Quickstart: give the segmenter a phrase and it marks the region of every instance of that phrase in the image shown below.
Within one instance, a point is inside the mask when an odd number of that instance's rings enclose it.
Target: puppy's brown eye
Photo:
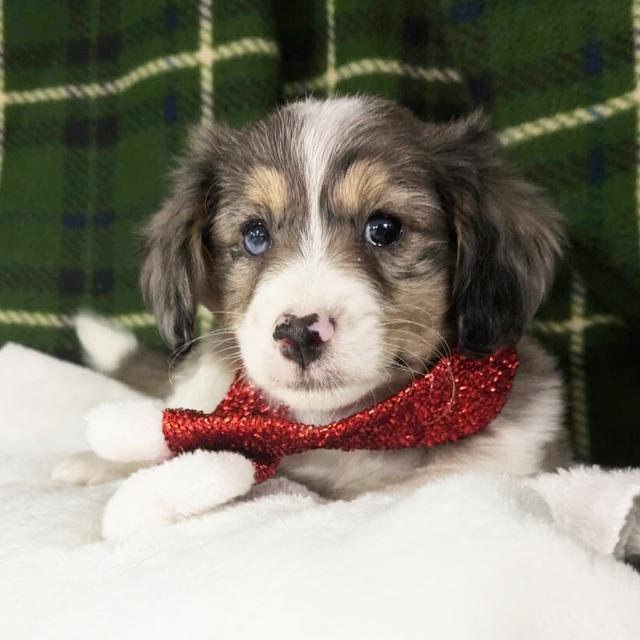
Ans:
[[[270,242],[270,235],[266,226],[260,220],[249,224],[245,229],[243,235],[243,243],[247,252],[252,255],[259,255],[263,253],[268,249]]]
[[[368,220],[365,227],[365,240],[370,243],[378,247],[383,247],[391,245],[398,241],[402,234],[403,227],[400,221],[395,217],[379,212],[375,212]]]

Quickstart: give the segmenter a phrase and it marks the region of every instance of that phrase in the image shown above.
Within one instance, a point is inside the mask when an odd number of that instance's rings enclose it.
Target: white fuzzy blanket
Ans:
[[[631,543],[635,523],[629,513],[640,492],[640,474],[632,472],[609,475],[591,469],[534,481],[532,488],[506,477],[470,475],[441,480],[404,497],[369,495],[354,501],[327,503],[287,481],[273,481],[257,488],[251,498],[198,518],[114,545],[99,540],[100,513],[115,484],[83,488],[53,486],[49,481],[50,468],[62,455],[84,448],[81,414],[100,401],[135,396],[132,392],[91,372],[11,344],[0,350],[0,637],[9,640],[215,638],[448,639],[557,638],[640,639],[640,575],[607,554]]]

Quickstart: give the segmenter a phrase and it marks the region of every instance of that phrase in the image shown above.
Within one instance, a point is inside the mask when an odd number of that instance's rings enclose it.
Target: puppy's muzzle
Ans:
[[[313,314],[302,317],[298,317],[290,314],[285,314],[278,319],[273,335],[274,340],[283,356],[297,363],[303,369],[321,356],[327,344],[333,335],[335,328],[335,322],[326,314]]]

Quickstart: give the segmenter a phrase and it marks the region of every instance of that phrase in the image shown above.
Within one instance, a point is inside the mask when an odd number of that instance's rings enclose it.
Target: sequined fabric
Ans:
[[[288,419],[283,409],[270,407],[260,392],[239,373],[225,398],[211,414],[185,409],[169,409],[164,411],[163,430],[168,447],[176,454],[197,449],[233,451],[244,454],[255,463],[257,483],[273,476],[283,456],[324,448],[348,451],[357,449],[384,450],[423,446],[432,447],[477,433],[486,427],[501,411],[512,386],[519,362],[516,349],[506,348],[485,357],[476,359],[456,354],[441,359],[430,371],[396,394],[372,407],[325,426],[314,426],[297,423]]]

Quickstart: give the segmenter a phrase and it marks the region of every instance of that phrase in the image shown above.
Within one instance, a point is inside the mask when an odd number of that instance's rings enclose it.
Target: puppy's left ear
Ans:
[[[490,130],[486,118],[476,113],[467,119],[449,125],[428,127],[428,145],[435,158],[434,170],[436,186],[445,212],[449,217],[457,248],[457,255],[452,291],[454,312],[457,320],[458,346],[465,352],[482,354],[517,342],[535,313],[551,283],[556,261],[561,253],[563,238],[561,217],[536,187],[522,179],[506,161],[500,144]]]
[[[233,134],[226,130],[201,127],[192,131],[186,154],[174,172],[172,193],[160,210],[153,215],[143,230],[146,242],[146,258],[141,269],[140,284],[146,304],[154,313],[159,332],[171,348],[178,348],[191,340],[197,304],[213,294],[210,290],[214,283],[206,280],[214,260],[214,251],[210,244],[212,219],[215,214],[218,183],[217,168]]]

